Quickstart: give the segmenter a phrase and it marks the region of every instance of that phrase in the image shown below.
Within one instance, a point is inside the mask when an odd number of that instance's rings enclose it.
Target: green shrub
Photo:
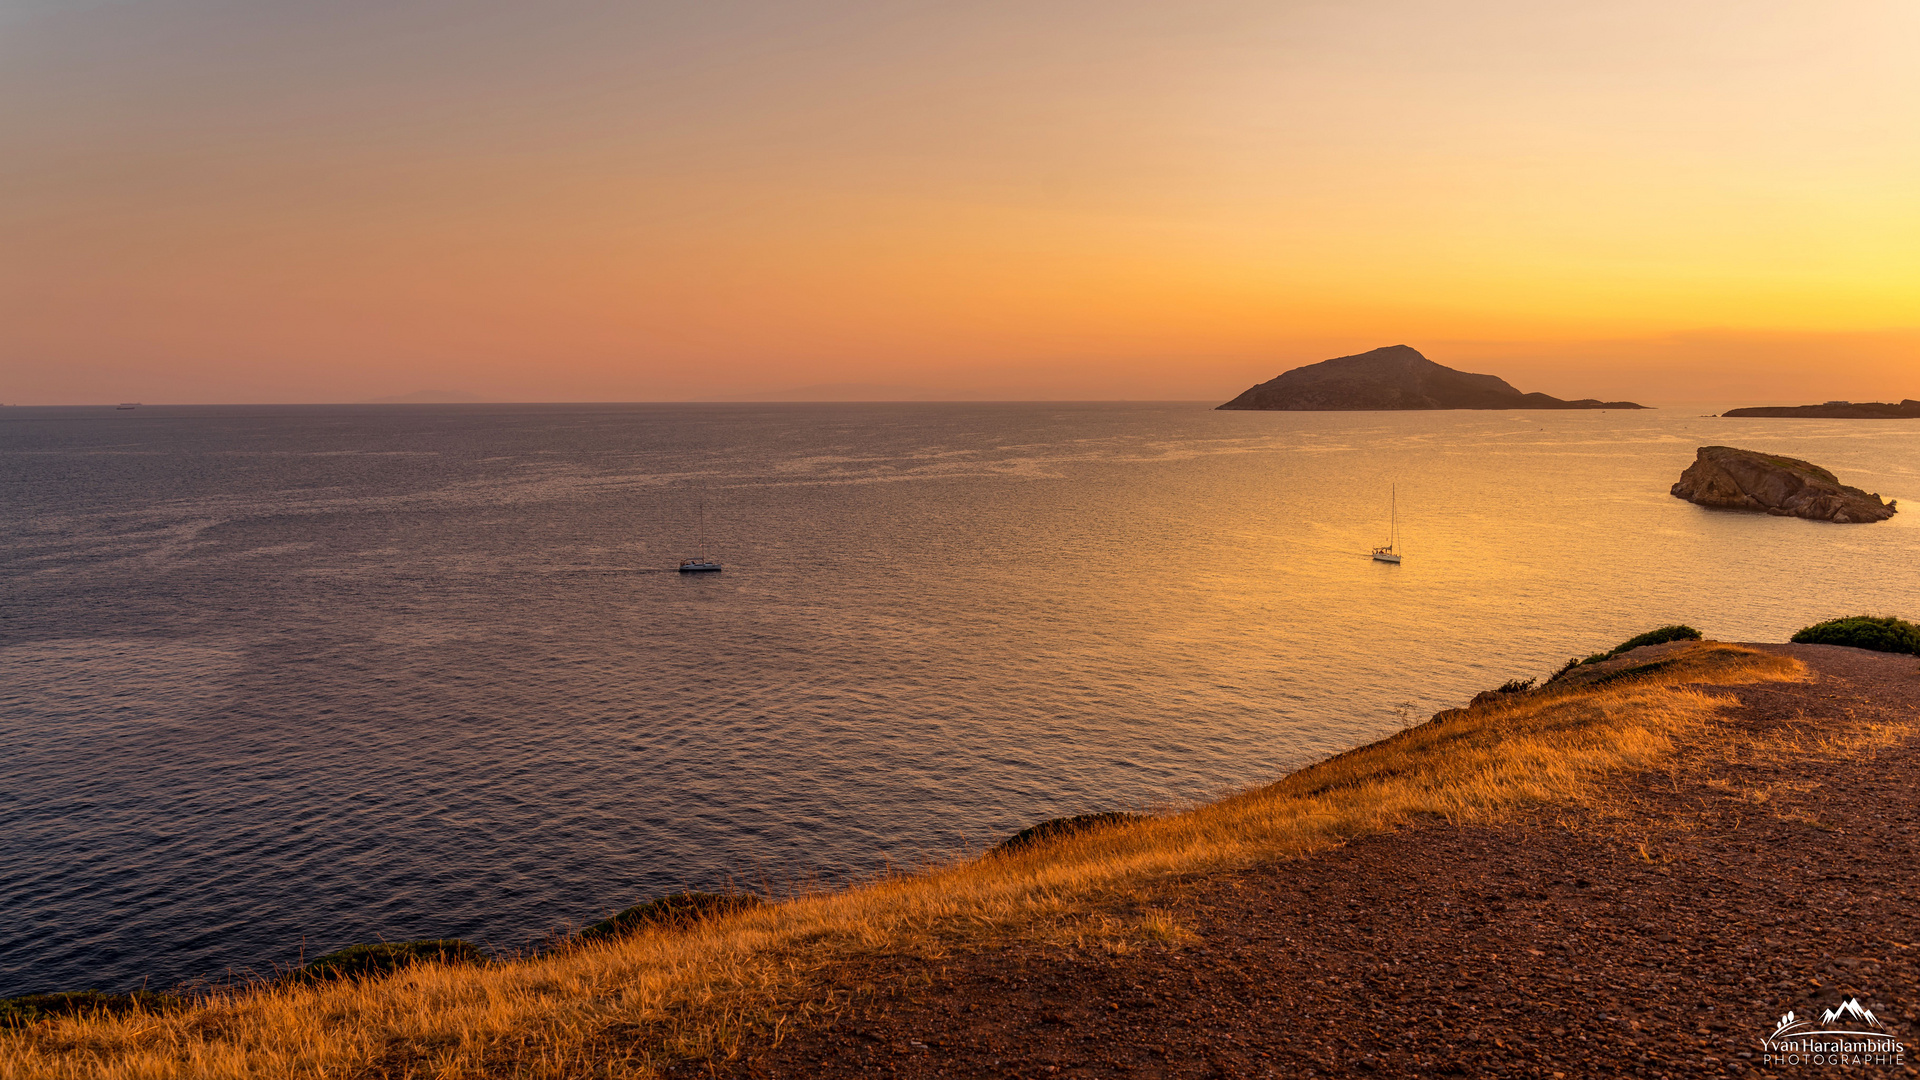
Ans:
[[[1505,695],[1523,693],[1533,689],[1536,683],[1536,679],[1530,678],[1528,679],[1512,679],[1498,687],[1495,693]]]
[[[742,892],[722,894],[688,891],[659,898],[630,907],[609,918],[588,926],[577,935],[580,940],[593,940],[626,935],[650,926],[686,926],[702,920],[759,906],[762,902],[756,894]]]
[[[1552,682],[1558,680],[1579,666],[1604,662],[1638,647],[1684,640],[1700,640],[1703,635],[1697,629],[1681,624],[1673,624],[1640,634],[1628,639],[1609,651],[1593,654],[1584,659],[1572,658],[1547,681]]]
[[[1046,840],[1062,837],[1099,827],[1143,820],[1145,816],[1121,812],[1101,812],[1047,820],[1022,830],[991,849],[996,852],[1012,852]]]
[[[189,1002],[181,997],[143,990],[130,993],[110,994],[94,990],[32,994],[0,1000],[0,1027],[21,1026],[54,1016],[75,1015],[111,1015],[136,1011],[159,1012],[185,1007]]]
[[[1667,625],[1629,639],[1613,649],[1608,657],[1615,656],[1638,647],[1684,640],[1700,640],[1703,636],[1700,631],[1684,624]]]
[[[459,939],[425,939],[400,942],[354,945],[321,956],[307,963],[290,977],[297,981],[310,981],[351,978],[368,978],[390,973],[418,963],[430,961],[451,964],[484,964],[487,958],[478,947]]]
[[[1793,635],[1791,641],[1795,643],[1840,645],[1891,653],[1920,654],[1920,626],[1894,617],[1874,617],[1862,615],[1831,620],[1804,628]]]

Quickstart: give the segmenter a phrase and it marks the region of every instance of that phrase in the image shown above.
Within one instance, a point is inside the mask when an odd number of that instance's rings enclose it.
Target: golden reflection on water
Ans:
[[[1851,482],[1920,508],[1920,423],[1714,419],[1696,413],[1221,414],[1196,405],[896,405],[217,410],[141,409],[138,428],[107,415],[0,428],[22,506],[0,526],[1,665],[22,675],[0,690],[0,786],[13,800],[0,860],[16,872],[0,910],[0,993],[26,977],[93,985],[200,974],[368,939],[463,935],[505,945],[671,888],[855,874],[981,846],[1045,816],[1177,804],[1269,779],[1514,677],[1536,676],[1655,625],[1683,620],[1720,639],[1779,640],[1816,619],[1864,611],[1920,615],[1912,510],[1882,524],[1845,526],[1699,509],[1666,493],[1701,444],[1726,443],[1810,458]],[[721,575],[682,577],[703,500]],[[1403,565],[1366,557],[1387,536],[1389,491],[1397,488]]]

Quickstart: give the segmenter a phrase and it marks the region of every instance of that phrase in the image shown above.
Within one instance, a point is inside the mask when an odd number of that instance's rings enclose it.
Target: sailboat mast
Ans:
[[[697,490],[699,554],[682,561],[679,566],[680,573],[719,572],[722,566],[709,555],[707,545],[705,505],[705,490]]]

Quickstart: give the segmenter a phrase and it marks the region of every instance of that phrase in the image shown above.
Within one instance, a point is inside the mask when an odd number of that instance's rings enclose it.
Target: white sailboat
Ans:
[[[718,572],[722,570],[722,563],[704,554],[682,561],[678,568],[680,573]],[[701,496],[699,507],[700,527],[699,540],[700,538],[699,550],[704,552],[707,548],[705,525],[704,494]]]
[[[1398,565],[1403,559],[1397,548],[1397,484],[1390,489],[1390,532],[1388,545],[1372,549],[1371,556],[1373,560]]]

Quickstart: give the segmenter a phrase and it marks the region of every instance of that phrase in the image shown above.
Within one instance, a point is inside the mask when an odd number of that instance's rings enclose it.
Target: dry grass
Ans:
[[[679,931],[658,931],[479,969],[423,965],[374,982],[278,987],[235,993],[182,1013],[61,1018],[0,1035],[0,1077],[507,1076],[648,1076],[675,1059],[730,1057],[748,1032],[776,1033],[846,1002],[822,974],[833,963],[857,955],[904,954],[931,960],[990,938],[1038,938],[1124,952],[1148,942],[1178,942],[1185,934],[1172,914],[1140,903],[1165,876],[1302,856],[1352,837],[1437,814],[1455,821],[1487,821],[1542,803],[1594,801],[1608,772],[1650,767],[1670,757],[1678,741],[1703,738],[1724,700],[1685,683],[1720,685],[1804,678],[1796,661],[1724,645],[1702,642],[1669,654],[1663,667],[1600,685],[1546,690],[1452,714],[1304,770],[1272,785],[1172,816],[1043,843],[1018,854],[990,856],[839,892],[805,896]]]

